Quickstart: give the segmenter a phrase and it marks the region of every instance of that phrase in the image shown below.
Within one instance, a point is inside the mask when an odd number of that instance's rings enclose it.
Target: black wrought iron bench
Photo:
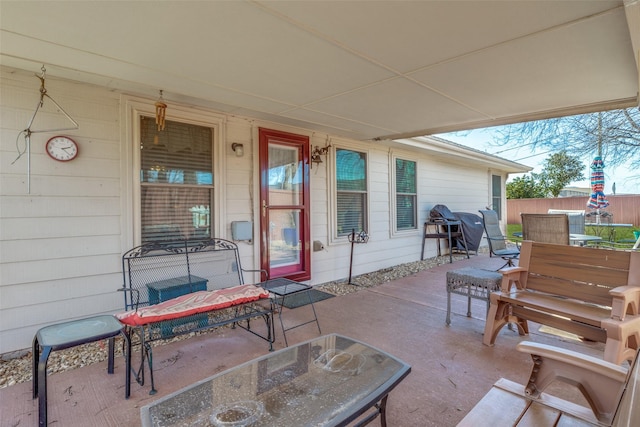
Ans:
[[[268,292],[259,286],[251,284],[244,284],[243,272],[255,272],[260,271],[242,269],[237,245],[231,241],[215,238],[204,241],[173,241],[148,243],[127,251],[122,258],[124,285],[120,290],[124,292],[125,312],[116,314],[117,318],[127,326],[127,333],[134,344],[139,343],[141,350],[140,365],[134,369],[134,376],[139,385],[144,385],[145,358],[150,369],[151,395],[156,392],[153,376],[152,347],[150,343],[155,340],[172,338],[178,335],[226,325],[239,326],[268,342],[269,350],[273,350],[274,335],[273,314],[274,308]],[[251,321],[255,318],[263,318],[266,329],[265,333],[252,329]]]

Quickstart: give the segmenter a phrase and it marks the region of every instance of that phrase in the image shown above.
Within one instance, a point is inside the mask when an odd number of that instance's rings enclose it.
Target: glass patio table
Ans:
[[[616,240],[616,228],[628,228],[633,227],[633,224],[627,223],[618,223],[596,222],[586,222],[584,227],[593,227],[598,236],[607,233],[607,239],[612,242]]]
[[[598,236],[581,234],[575,234],[571,233],[570,236],[570,244],[575,245],[583,246],[587,244],[596,244],[602,241],[602,237]]]
[[[386,425],[385,413],[388,393],[410,373],[411,367],[388,353],[353,339],[335,334],[330,334],[268,354],[196,383],[141,408],[142,426],[300,426],[304,425],[323,426],[344,426],[356,421],[357,425],[363,425],[380,415],[382,427]]]
[[[583,246],[589,243],[597,244],[597,243],[603,241],[602,237],[598,236],[590,235],[570,233],[569,238],[570,244],[575,245]],[[522,232],[514,232],[512,236],[522,238]]]

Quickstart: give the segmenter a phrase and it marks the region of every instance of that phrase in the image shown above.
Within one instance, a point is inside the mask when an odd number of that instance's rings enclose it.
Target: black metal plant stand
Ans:
[[[364,230],[356,234],[355,229],[352,229],[352,233],[350,234],[348,238],[351,243],[350,267],[349,272],[349,277],[348,284],[354,285],[358,285],[352,282],[352,271],[353,261],[354,245],[357,244],[367,243],[369,238],[368,234]]]

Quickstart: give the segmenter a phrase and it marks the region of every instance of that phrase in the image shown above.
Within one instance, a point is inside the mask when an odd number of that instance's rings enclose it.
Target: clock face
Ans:
[[[46,142],[46,150],[50,157],[59,161],[69,161],[74,159],[78,154],[78,144],[69,137],[61,136],[55,136]]]

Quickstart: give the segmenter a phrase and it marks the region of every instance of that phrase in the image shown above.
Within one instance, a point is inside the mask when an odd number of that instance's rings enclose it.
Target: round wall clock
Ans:
[[[55,136],[48,140],[46,144],[46,151],[50,157],[56,160],[65,162],[70,161],[77,157],[78,153],[78,146],[76,142],[70,138],[65,136]]]

